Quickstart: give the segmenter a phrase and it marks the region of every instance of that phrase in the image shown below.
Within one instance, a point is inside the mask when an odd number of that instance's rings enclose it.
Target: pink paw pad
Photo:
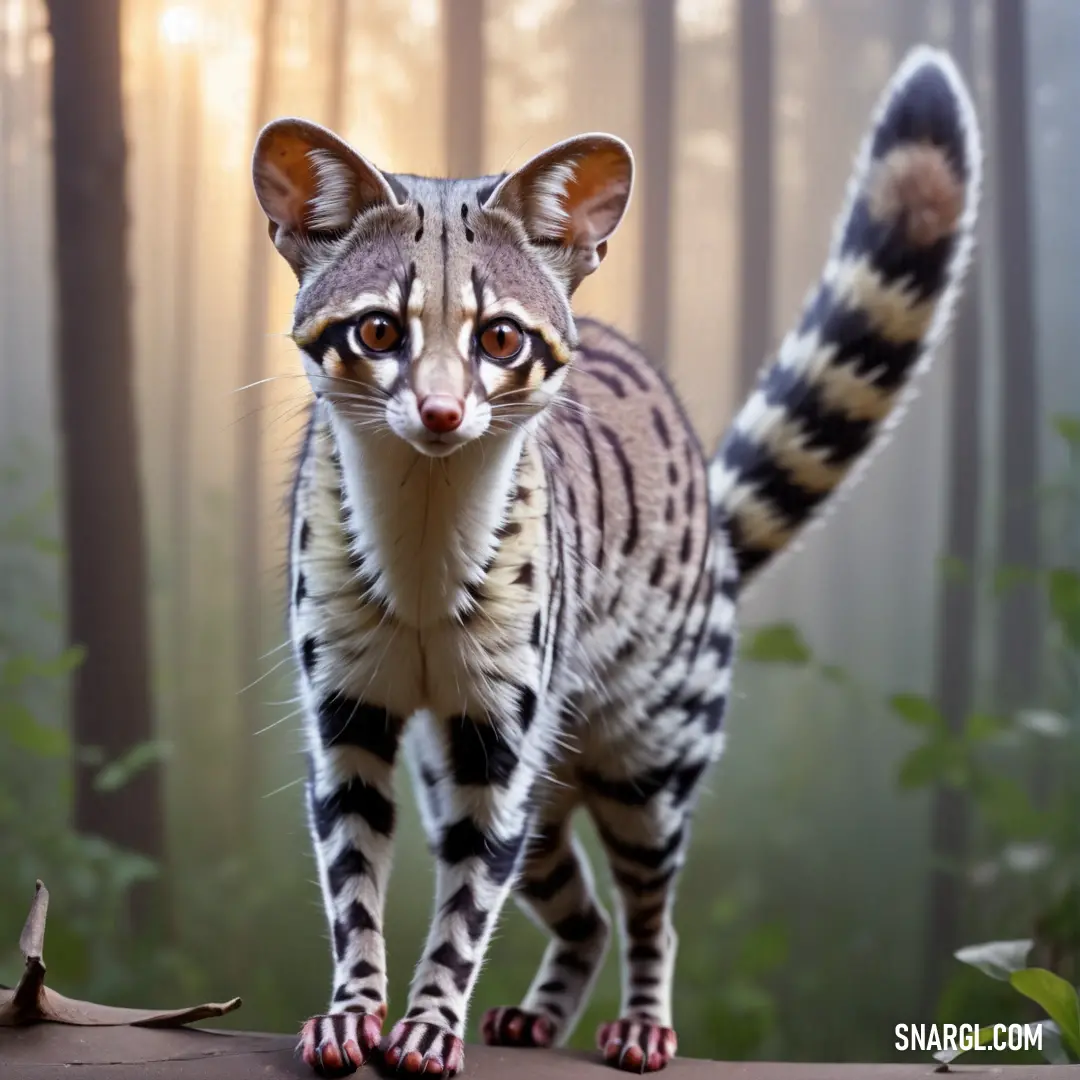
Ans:
[[[606,1062],[622,1070],[642,1073],[660,1071],[674,1058],[677,1047],[677,1037],[674,1030],[646,1020],[624,1019],[601,1025],[598,1031],[597,1041]]]
[[[385,1065],[401,1072],[436,1074],[452,1076],[460,1072],[464,1063],[464,1045],[462,1040],[437,1024],[412,1020],[399,1021],[384,1041],[382,1049]]]
[[[555,1034],[555,1026],[548,1016],[512,1007],[489,1009],[482,1020],[481,1033],[486,1045],[524,1047],[547,1047],[552,1044]]]
[[[306,1064],[322,1077],[339,1077],[353,1073],[369,1059],[380,1040],[382,1021],[380,1016],[355,1012],[314,1016],[303,1025],[297,1048]]]

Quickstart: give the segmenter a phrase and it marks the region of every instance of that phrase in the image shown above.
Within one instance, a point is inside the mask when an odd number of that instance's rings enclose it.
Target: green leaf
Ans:
[[[812,654],[798,629],[793,624],[781,623],[756,628],[742,644],[740,650],[741,656],[759,663],[775,663],[797,665],[805,665],[811,660]]]
[[[94,786],[97,791],[108,792],[117,790],[129,782],[139,772],[151,765],[164,760],[168,757],[171,747],[167,743],[160,741],[148,741],[137,745],[121,757],[106,765],[95,777]]]
[[[965,722],[964,734],[967,739],[974,742],[979,742],[991,739],[1009,727],[1007,719],[992,714],[975,712],[969,715]]]
[[[1070,569],[1058,568],[1051,571],[1048,576],[1048,588],[1051,611],[1054,617],[1060,624],[1071,646],[1080,650],[1080,574]]]
[[[1020,993],[1039,1004],[1059,1028],[1063,1041],[1080,1057],[1080,998],[1072,985],[1054,973],[1041,968],[1032,968],[1012,972],[1009,981]]]
[[[1038,573],[1029,567],[1004,565],[998,568],[994,573],[993,584],[995,595],[999,596],[1020,585],[1036,581],[1038,577]]]
[[[976,968],[994,979],[1008,981],[1011,975],[1025,967],[1028,955],[1034,943],[1031,939],[990,942],[961,948],[954,953],[955,958],[962,962]]]
[[[0,728],[16,748],[39,757],[51,758],[64,756],[69,751],[69,742],[67,734],[64,730],[40,723],[26,707],[17,703],[0,705]]]
[[[970,566],[962,560],[953,556],[944,556],[939,559],[939,567],[946,582],[959,584],[969,582],[972,577],[972,571]]]
[[[1080,450],[1080,417],[1068,414],[1058,414],[1053,416],[1051,422],[1058,435],[1074,448]]]
[[[889,698],[889,706],[895,712],[907,723],[914,726],[944,730],[945,722],[940,712],[933,703],[924,697],[912,694],[899,694]]]
[[[898,784],[902,790],[912,790],[942,783],[957,787],[964,786],[968,776],[968,766],[961,747],[949,739],[936,738],[912,751],[902,762],[898,775]]]

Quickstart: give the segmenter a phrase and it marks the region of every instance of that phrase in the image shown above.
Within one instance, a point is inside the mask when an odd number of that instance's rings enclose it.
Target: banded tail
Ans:
[[[710,466],[710,497],[731,542],[743,584],[791,541],[900,418],[913,375],[926,366],[952,315],[971,253],[981,179],[981,151],[978,124],[965,82],[947,54],[921,45],[908,55],[884,92],[855,165],[823,275],[806,303],[799,326],[785,338],[776,357],[762,369],[756,388],[738,414]]]

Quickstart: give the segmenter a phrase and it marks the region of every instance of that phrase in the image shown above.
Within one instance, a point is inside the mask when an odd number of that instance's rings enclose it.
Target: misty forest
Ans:
[[[575,306],[637,338],[674,381],[706,447],[716,440],[817,278],[854,154],[878,94],[909,47],[923,41],[950,49],[975,94],[987,155],[977,254],[952,332],[886,449],[829,516],[747,594],[725,752],[700,803],[676,913],[680,945],[674,1005],[680,1055],[718,1059],[893,1061],[896,1023],[1038,1021],[1047,1014],[1008,982],[953,954],[990,941],[1032,941],[1026,964],[1080,982],[1080,214],[1073,201],[1080,170],[1080,4],[1070,0],[73,0],[0,0],[0,985],[19,978],[18,935],[38,877],[50,888],[49,983],[71,997],[161,1008],[244,997],[228,1026],[290,1033],[327,1002],[331,955],[303,811],[304,764],[293,659],[285,634],[286,497],[310,391],[288,332],[296,281],[272,247],[250,184],[251,147],[262,123],[286,113],[322,122],[389,171],[451,175],[497,173],[578,131],[611,131],[630,142],[639,170],[630,214]],[[403,769],[402,815],[387,921],[392,1016],[400,1009],[431,915],[433,870]],[[470,1039],[485,1008],[522,997],[545,938],[509,903],[470,1009]],[[619,1010],[615,950],[571,1045],[591,1048],[596,1024]],[[580,823],[610,911],[610,885],[590,825]]]

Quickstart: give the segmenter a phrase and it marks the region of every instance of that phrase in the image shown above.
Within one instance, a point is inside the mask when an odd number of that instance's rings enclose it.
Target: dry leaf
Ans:
[[[0,1026],[16,1026],[41,1022],[52,1022],[82,1026],[116,1026],[177,1027],[200,1020],[224,1015],[240,1007],[241,999],[235,998],[227,1002],[203,1004],[184,1009],[162,1011],[121,1008],[70,999],[45,986],[45,965],[43,961],[43,948],[49,894],[42,882],[38,880],[33,902],[18,944],[25,961],[24,973],[15,989],[0,988]]]

